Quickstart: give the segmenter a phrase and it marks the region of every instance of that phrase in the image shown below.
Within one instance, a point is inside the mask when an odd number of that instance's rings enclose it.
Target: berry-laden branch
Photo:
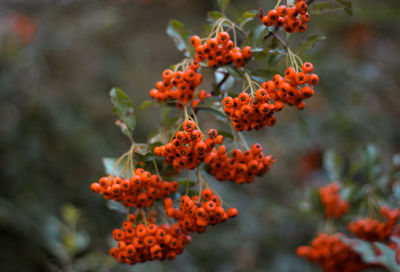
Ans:
[[[205,232],[208,226],[218,224],[238,215],[238,210],[233,207],[228,207],[202,174],[203,168],[218,181],[232,181],[237,184],[253,183],[256,177],[265,175],[275,161],[271,155],[265,155],[260,144],[254,143],[249,146],[240,131],[260,130],[266,126],[273,126],[276,122],[275,114],[287,105],[303,109],[305,105],[304,100],[314,95],[313,86],[318,85],[319,77],[311,72],[315,69],[311,63],[302,61],[274,31],[267,35],[272,35],[280,41],[287,53],[288,66],[283,75],[275,74],[271,80],[259,82],[252,77],[252,73],[248,66],[257,61],[253,58],[254,52],[248,41],[249,33],[222,14],[212,26],[204,39],[194,34],[190,39],[190,44],[193,48],[192,54],[169,69],[162,71],[161,79],[149,93],[152,98],[165,107],[175,107],[182,110],[183,121],[180,117],[169,127],[164,124],[161,139],[155,146],[144,145],[151,150],[144,154],[138,154],[134,140],[130,150],[117,160],[111,173],[91,185],[92,192],[103,195],[105,199],[121,202],[130,211],[121,228],[113,230],[113,237],[118,243],[109,253],[120,262],[132,264],[155,260],[173,259],[182,252],[191,239],[191,232]],[[232,143],[224,142],[223,133],[214,128],[209,129],[206,133],[202,132],[197,115],[201,105],[206,106],[211,94],[199,88],[203,80],[202,69],[214,69],[220,67],[226,67],[223,79],[216,84],[219,89],[231,75],[230,69],[236,70],[243,83],[243,88],[237,97],[217,95],[213,97],[213,111],[223,115],[232,129]],[[273,26],[277,29],[282,26],[286,32],[304,32],[310,19],[306,2],[297,0],[293,6],[281,5],[262,16],[262,23],[267,27]],[[190,179],[177,182],[163,180],[162,176],[175,178],[180,176],[183,169],[194,172],[197,179],[191,182],[189,172],[186,176]],[[151,209],[163,199],[164,212],[157,214]],[[147,167],[154,168],[156,175],[141,167],[146,164],[147,155],[150,159]],[[237,31],[246,38],[242,45],[238,44]],[[122,170],[116,176],[113,172],[123,164]],[[175,194],[179,189],[180,184],[184,185],[179,194]],[[158,165],[159,159],[163,159],[163,163]],[[196,192],[189,188],[200,188]],[[161,225],[159,219],[165,221]]]

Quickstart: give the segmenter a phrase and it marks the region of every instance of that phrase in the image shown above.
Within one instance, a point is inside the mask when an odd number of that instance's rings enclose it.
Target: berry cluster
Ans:
[[[202,201],[199,196],[194,196],[190,197],[185,195],[180,198],[180,204],[179,208],[174,208],[172,199],[168,198],[164,199],[164,206],[168,217],[171,217],[177,219],[180,227],[186,233],[198,232],[200,233],[205,231],[208,225],[214,225],[227,220],[228,218],[237,216],[238,212],[236,208],[231,208],[226,212],[222,205],[220,198],[216,195],[214,195],[211,189],[204,189],[201,194]]]
[[[298,72],[292,67],[287,68],[283,77],[278,74],[273,75],[273,80],[268,81],[263,83],[262,86],[273,100],[282,102],[291,106],[295,106],[299,109],[304,109],[305,105],[303,100],[309,98],[314,95],[314,91],[311,86],[317,85],[319,81],[318,75],[311,73],[313,70],[313,65],[309,62],[303,63],[301,68],[303,72]],[[298,88],[303,85],[306,85],[300,88]]]
[[[212,152],[206,156],[204,160],[207,165],[208,163],[210,173],[216,177],[220,181],[230,180],[234,181],[238,184],[254,182],[254,177],[263,175],[269,170],[274,161],[273,156],[264,156],[261,145],[257,143],[252,145],[251,149],[243,152],[239,149],[232,150],[231,157],[228,156],[224,145],[220,146],[216,151],[215,147]]]
[[[297,255],[301,257],[306,258],[313,262],[318,264],[325,272],[357,272],[365,269],[369,266],[363,262],[359,254],[355,252],[347,245],[340,240],[342,234],[337,233],[329,236],[329,235],[322,233],[313,239],[310,246],[301,246],[297,248]]]
[[[270,103],[269,95],[265,89],[261,88],[256,91],[256,97],[250,97],[249,93],[244,92],[240,93],[238,97],[234,98],[228,96],[223,99],[224,111],[231,118],[234,129],[238,131],[244,130],[248,131],[253,129],[258,130],[264,127],[265,125],[272,126],[276,123],[276,117],[272,114],[282,108],[283,104],[280,102],[275,103],[275,105]]]
[[[246,46],[242,49],[236,47],[227,32],[219,32],[217,36],[213,38],[209,38],[207,41],[202,44],[200,37],[195,35],[191,37],[190,42],[196,51],[195,58],[197,61],[201,61],[208,60],[208,65],[211,67],[220,66],[232,63],[233,62],[238,68],[244,65],[246,59],[250,58],[253,53],[250,46]]]
[[[211,129],[207,131],[208,138],[206,139],[201,131],[197,129],[195,123],[190,120],[183,122],[183,127],[184,131],[177,131],[173,140],[165,145],[153,148],[156,155],[165,157],[166,161],[171,164],[175,170],[179,171],[185,167],[188,169],[193,169],[204,160],[204,158],[212,149],[217,144],[222,144],[223,140],[223,136],[218,134],[217,129]]]
[[[331,217],[336,218],[342,217],[341,216],[348,211],[349,207],[348,203],[340,197],[340,186],[338,182],[334,182],[330,184],[320,188],[319,192],[321,199],[321,201],[325,208],[325,217],[327,218]]]
[[[134,226],[136,220],[125,220],[122,229],[114,229],[112,234],[114,239],[118,242],[117,247],[110,248],[110,255],[118,260],[119,262],[131,264],[140,263],[147,261],[168,259],[172,260],[176,258],[176,256],[182,253],[186,245],[191,241],[191,237],[183,233],[180,228],[179,224],[168,225],[144,224],[138,224]]]
[[[120,177],[104,177],[100,178],[99,183],[91,183],[91,190],[97,194],[101,193],[105,199],[111,199],[115,201],[121,201],[127,207],[137,207],[135,208],[151,207],[156,199],[160,199],[171,194],[171,192],[175,192],[178,187],[178,183],[175,181],[172,182],[164,181],[157,175],[153,175],[149,172],[141,168],[137,168],[135,171],[135,175],[130,179],[123,179]]]
[[[392,210],[388,206],[381,207],[381,215],[387,219],[385,223],[378,220],[370,218],[360,219],[349,223],[348,226],[349,230],[355,235],[360,238],[369,241],[380,241],[388,239],[392,234],[397,220],[400,216],[400,209]]]
[[[174,72],[169,69],[164,70],[162,74],[163,80],[157,82],[154,89],[150,90],[150,96],[160,103],[167,101],[173,101],[177,100],[182,103],[176,103],[177,107],[181,108],[194,98],[195,91],[197,87],[201,84],[202,80],[202,74],[198,73],[197,72],[200,64],[197,60],[193,60],[187,69],[183,71],[178,71]],[[201,100],[201,95],[199,95],[199,99]]]
[[[283,26],[284,30],[289,33],[298,32],[304,32],[307,28],[307,23],[310,19],[310,15],[307,10],[308,6],[305,1],[299,0],[294,0],[297,2],[295,6],[289,8],[286,6],[282,5],[275,9],[269,11],[266,15],[262,17],[262,23],[267,27],[274,25],[274,26],[278,28]]]

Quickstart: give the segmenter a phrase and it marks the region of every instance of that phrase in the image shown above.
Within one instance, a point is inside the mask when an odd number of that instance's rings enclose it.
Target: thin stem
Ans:
[[[146,227],[147,227],[148,223],[145,213],[142,207],[140,210],[140,211],[143,219]]]
[[[161,177],[157,164],[154,158],[152,158],[153,163],[156,171],[157,175]]]

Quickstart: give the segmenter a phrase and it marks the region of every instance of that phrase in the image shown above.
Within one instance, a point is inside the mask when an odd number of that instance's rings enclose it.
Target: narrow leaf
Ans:
[[[218,5],[222,12],[224,13],[229,3],[229,0],[217,0]]]
[[[141,110],[143,110],[143,111],[147,109],[148,108],[153,105],[153,102],[149,100],[144,101],[141,105]]]
[[[117,115],[118,115],[122,122],[126,125],[128,130],[131,131],[135,130],[136,124],[136,118],[134,108],[131,100],[130,99],[121,89],[117,88],[114,88],[110,90],[111,101],[114,107],[113,108],[113,113]]]
[[[322,35],[313,35],[302,42],[299,47],[298,52],[300,53],[310,48],[314,47],[314,46],[318,41],[325,40],[326,38],[326,36]]]
[[[178,50],[182,52],[186,57],[190,56],[189,37],[189,32],[185,30],[184,25],[180,22],[177,20],[171,20],[168,25],[167,28],[167,34],[173,39]]]

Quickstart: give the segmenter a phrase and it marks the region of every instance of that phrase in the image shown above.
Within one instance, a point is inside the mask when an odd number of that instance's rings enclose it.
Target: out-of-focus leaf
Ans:
[[[252,79],[253,79],[259,82],[264,82],[270,80],[272,80],[273,75],[279,72],[269,69],[259,69],[257,70],[252,71],[250,75]]]
[[[141,105],[141,108],[143,111],[147,109],[148,108],[153,105],[153,102],[149,100],[144,101]]]
[[[362,160],[366,169],[368,180],[371,183],[377,183],[379,177],[381,176],[383,168],[381,164],[381,160],[379,152],[376,146],[372,144],[368,144],[366,147],[362,157],[363,158]]]
[[[223,17],[223,14],[221,12],[213,10],[214,11],[211,11],[207,12],[207,21],[213,24],[214,23],[219,19]]]
[[[182,185],[184,187],[188,186],[191,187],[196,185],[197,183],[193,181],[192,181],[189,179],[185,179],[183,180],[177,181],[179,185]]]
[[[397,244],[398,247],[400,247],[400,238],[395,236],[392,236],[390,239]]]
[[[346,200],[348,200],[350,197],[352,193],[353,189],[352,187],[348,186],[344,187],[343,187],[340,192],[342,198]]]
[[[376,257],[376,259],[379,263],[383,265],[391,271],[395,271],[400,272],[400,265],[396,261],[396,256],[397,252],[383,243],[375,242],[374,245],[379,249],[381,253],[380,255]]]
[[[178,117],[174,116],[170,117],[166,119],[164,119],[161,123],[162,126],[166,128],[170,128],[173,125],[178,121]]]
[[[127,212],[127,208],[124,206],[119,202],[112,200],[108,200],[106,203],[107,207],[112,210],[114,210],[121,213],[126,214]]]
[[[140,155],[144,156],[150,152],[151,152],[148,145],[146,144],[138,143],[140,144],[135,144],[135,153],[139,154]]]
[[[189,36],[189,32],[185,30],[184,25],[180,22],[179,21],[174,19],[170,21],[167,27],[167,34],[173,39],[178,50],[182,52],[186,57],[190,56]]]
[[[242,80],[242,77],[240,73],[237,69],[236,67],[228,66],[225,67],[226,69],[233,78],[238,80]]]
[[[218,5],[222,12],[224,13],[229,3],[229,0],[217,0]]]
[[[252,21],[256,18],[257,12],[256,10],[250,10],[252,11],[247,11],[242,14],[242,16],[237,19],[236,22],[241,28],[246,24]]]
[[[216,81],[218,84],[219,85],[222,81],[227,73],[228,73],[228,77],[220,87],[220,89],[225,91],[230,89],[233,85],[235,81],[235,79],[231,76],[229,75],[228,71],[224,68],[221,67],[216,70],[214,74],[215,74]]]
[[[314,47],[314,46],[318,41],[325,40],[326,38],[326,36],[322,35],[314,35],[310,37],[309,37],[300,44],[299,47],[298,52],[300,53],[310,48]]]
[[[234,139],[233,138],[233,134],[229,132],[220,130],[219,129],[218,134],[224,136],[224,138]]]
[[[339,180],[342,174],[344,167],[344,163],[342,158],[337,151],[336,151],[332,149],[325,152],[323,158],[323,162],[324,168],[330,180],[334,181]]]
[[[352,238],[351,239],[344,236],[341,237],[342,242],[343,242],[352,248],[355,252],[359,253],[362,258],[364,262],[370,263],[374,263],[376,260],[374,249],[370,243],[360,239]]]
[[[157,143],[162,143],[167,140],[165,133],[164,133],[158,128],[156,129],[150,133],[147,139],[147,142],[151,145],[153,145]]]
[[[117,115],[118,115],[122,122],[126,125],[126,129],[122,131],[128,135],[131,135],[131,132],[135,130],[136,124],[136,117],[134,109],[132,102],[128,96],[121,89],[117,88],[112,88],[110,92],[111,100],[112,103],[114,107],[113,108],[113,113]]]
[[[342,5],[344,10],[347,14],[351,16],[353,15],[352,6],[352,1],[350,0],[337,0],[335,1]]]
[[[283,55],[271,55],[269,59],[268,64],[271,66],[275,66],[281,59]]]
[[[266,58],[266,57],[271,55],[275,56],[279,56],[281,57],[285,55],[286,55],[286,53],[285,49],[281,48],[255,48],[251,50],[255,53],[255,54],[254,58],[257,60]]]
[[[204,105],[200,106],[200,105],[196,108],[199,110],[209,112],[215,115],[216,118],[222,121],[226,121],[227,115],[225,113],[218,110],[212,107],[207,105]]]
[[[105,171],[105,172],[107,175],[111,175],[112,172],[117,161],[117,159],[115,158],[108,158],[104,157],[103,160],[103,164]],[[121,173],[123,169],[126,164],[126,159],[123,159],[118,165],[115,169],[113,174],[114,176],[118,176],[122,174]]]

